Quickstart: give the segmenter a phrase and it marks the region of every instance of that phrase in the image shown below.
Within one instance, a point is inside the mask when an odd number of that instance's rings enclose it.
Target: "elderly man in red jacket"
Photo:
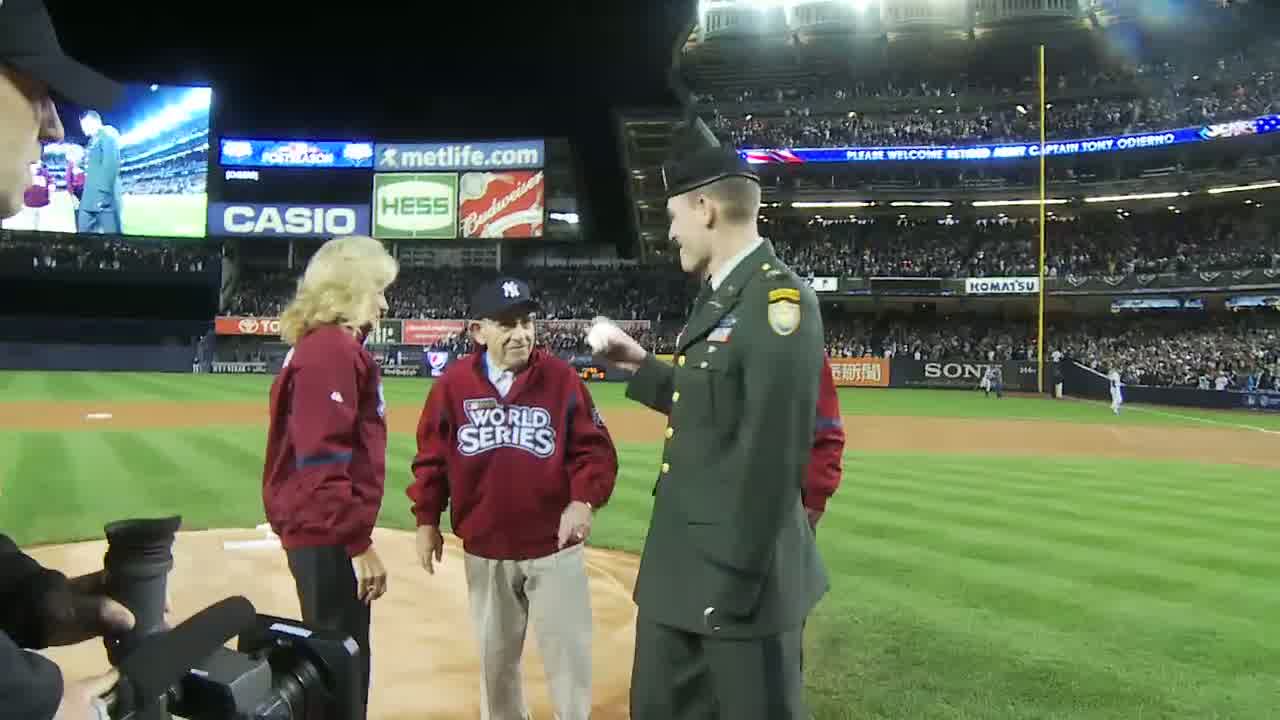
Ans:
[[[838,396],[829,359],[824,358],[824,369],[820,384],[814,442],[811,453],[806,484],[803,494],[803,502],[815,533],[818,522],[825,510],[827,501],[837,491],[841,478],[843,453],[846,439],[842,423]]]
[[[591,712],[592,618],[583,543],[589,538],[593,514],[607,503],[615,485],[618,463],[614,442],[583,381],[570,364],[536,344],[532,313],[539,307],[524,281],[505,277],[478,290],[472,304],[471,334],[477,351],[453,364],[432,386],[420,418],[413,482],[407,490],[417,522],[419,560],[429,573],[444,556],[439,524],[445,508],[451,506],[452,531],[461,541],[473,622],[481,656],[481,720],[529,717],[521,682],[520,664],[529,620],[533,621],[556,715],[562,720],[588,720]]]

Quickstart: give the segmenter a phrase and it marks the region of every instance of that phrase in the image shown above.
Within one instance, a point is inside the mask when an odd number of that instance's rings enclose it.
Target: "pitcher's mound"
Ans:
[[[479,716],[478,653],[469,614],[461,545],[448,535],[444,561],[431,576],[417,563],[413,533],[380,529],[375,532],[375,545],[389,573],[388,592],[374,604],[372,634],[373,673],[370,720],[406,720],[410,718],[473,719]],[[300,618],[296,592],[282,549],[265,542],[262,530],[217,530],[180,533],[174,545],[175,566],[170,577],[173,625],[226,596],[246,596],[261,613]],[[593,719],[627,719],[635,614],[631,593],[638,568],[638,559],[623,553],[588,549],[587,558],[593,606]],[[106,542],[98,541],[70,545],[37,547],[27,551],[43,564],[73,576],[101,569]],[[554,717],[531,625],[523,662],[526,695],[535,720]],[[47,653],[73,675],[97,674],[108,667],[101,641],[90,641],[74,647],[50,649]]]

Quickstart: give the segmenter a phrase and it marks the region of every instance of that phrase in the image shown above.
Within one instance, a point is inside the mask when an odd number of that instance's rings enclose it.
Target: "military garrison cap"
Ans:
[[[666,198],[677,196],[727,177],[742,177],[759,182],[758,176],[732,145],[721,144],[701,119],[696,117],[691,121],[680,124],[674,133],[668,157],[661,168]]]

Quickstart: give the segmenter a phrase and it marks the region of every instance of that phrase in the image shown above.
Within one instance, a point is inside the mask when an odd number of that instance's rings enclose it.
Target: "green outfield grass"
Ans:
[[[206,233],[207,194],[203,193],[176,195],[128,195],[123,198],[125,206],[122,219],[124,234],[157,237],[176,237],[203,238]]]
[[[832,590],[808,625],[806,669],[815,717],[896,720],[1146,720],[1161,718],[1260,720],[1280,716],[1280,632],[1273,621],[1280,611],[1280,498],[1274,471],[1222,465],[1080,458],[1025,458],[849,452],[845,480],[820,527],[819,543],[832,577]],[[259,524],[262,428],[230,427],[119,432],[10,432],[0,436],[0,528],[25,545],[101,537],[103,523],[123,517],[181,513],[188,529]],[[269,377],[48,373],[0,373],[0,395],[8,401],[179,402],[265,402]],[[843,410],[851,414],[1019,419],[1199,427],[1197,420],[1138,411],[1115,417],[1100,404],[1011,397],[996,402],[971,391],[863,390],[842,392]],[[621,475],[612,503],[597,516],[596,545],[638,550],[646,533],[659,443],[621,445]],[[380,524],[410,530],[406,488],[414,439],[398,433],[390,439],[388,489]],[[388,379],[386,396],[393,407],[416,411],[429,384],[422,380]],[[1280,428],[1270,417],[1243,413],[1199,413],[1177,409],[1169,412],[1219,422]],[[620,385],[592,385],[594,395],[605,409],[626,404]],[[1257,432],[1259,444],[1277,441]]]

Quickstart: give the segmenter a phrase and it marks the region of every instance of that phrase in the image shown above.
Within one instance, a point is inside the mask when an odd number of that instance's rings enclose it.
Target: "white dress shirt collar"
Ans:
[[[716,273],[712,275],[709,282],[713,291],[718,290],[720,286],[733,270],[747,257],[757,250],[764,243],[764,238],[757,237],[757,240],[728,260]]]

